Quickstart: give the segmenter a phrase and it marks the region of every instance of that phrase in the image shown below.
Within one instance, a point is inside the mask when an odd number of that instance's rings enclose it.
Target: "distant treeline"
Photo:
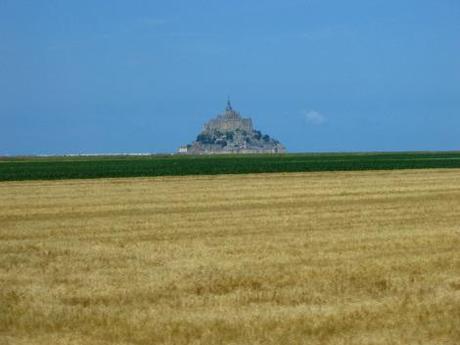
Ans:
[[[289,172],[337,171],[372,170],[409,169],[438,168],[460,168],[460,152],[409,152],[407,153],[342,153],[304,154],[215,155],[188,156],[174,155],[128,156],[93,156],[59,157],[13,157],[0,159],[0,181],[43,180],[130,177],[165,176],[202,175]]]

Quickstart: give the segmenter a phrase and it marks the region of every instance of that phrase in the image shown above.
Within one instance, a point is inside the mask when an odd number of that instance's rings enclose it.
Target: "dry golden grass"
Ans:
[[[0,344],[355,344],[460,344],[460,170],[421,170],[415,171],[272,174],[228,176],[118,179],[42,182],[0,183]]]

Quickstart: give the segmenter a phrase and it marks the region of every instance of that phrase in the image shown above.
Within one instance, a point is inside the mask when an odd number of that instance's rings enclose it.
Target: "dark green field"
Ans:
[[[320,154],[243,155],[221,155],[199,156],[163,155],[141,156],[43,157],[26,157],[4,158],[0,159],[0,181],[72,179],[88,178],[159,176],[204,175],[279,172],[330,171],[374,170],[407,169],[436,168],[460,168],[460,152],[412,152],[410,153],[360,153]]]

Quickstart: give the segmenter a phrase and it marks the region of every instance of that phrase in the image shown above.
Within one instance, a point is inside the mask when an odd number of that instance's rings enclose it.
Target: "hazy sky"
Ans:
[[[174,152],[179,145],[192,142],[206,120],[223,110],[228,95],[237,110],[253,119],[256,128],[280,140],[291,151],[458,150],[460,146],[460,0],[454,0],[234,0],[132,1],[97,0],[51,1],[0,0],[0,154],[25,154],[103,152]]]

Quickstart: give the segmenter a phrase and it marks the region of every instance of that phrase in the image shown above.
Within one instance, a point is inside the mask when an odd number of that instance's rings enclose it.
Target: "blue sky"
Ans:
[[[205,121],[224,109],[228,95],[237,110],[253,119],[256,128],[280,140],[291,151],[382,151],[405,150],[460,150],[460,0],[296,0],[132,1],[100,0],[50,1],[0,0],[0,154],[48,154],[110,152],[174,152],[179,145],[192,142]]]

